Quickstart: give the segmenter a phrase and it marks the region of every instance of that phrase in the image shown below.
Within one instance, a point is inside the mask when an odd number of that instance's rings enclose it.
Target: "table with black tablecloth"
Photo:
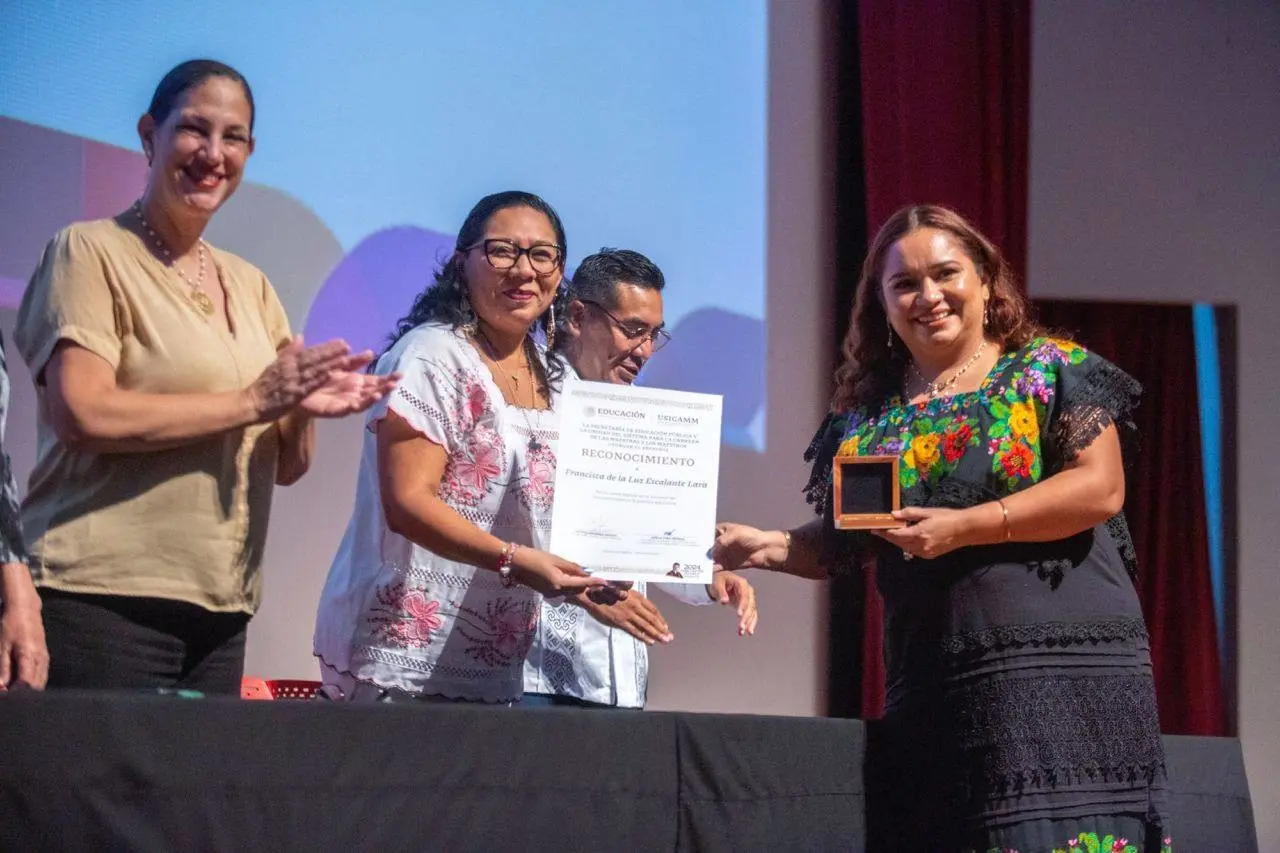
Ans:
[[[0,846],[1,850],[274,851],[372,850],[745,851],[863,850],[865,846],[863,772],[867,727],[857,720],[547,709],[514,710],[455,705],[346,705],[321,702],[256,702],[135,695],[49,694],[13,695],[0,700],[4,753],[0,758]],[[1256,849],[1238,742],[1225,739],[1169,738],[1179,851],[1250,851]]]

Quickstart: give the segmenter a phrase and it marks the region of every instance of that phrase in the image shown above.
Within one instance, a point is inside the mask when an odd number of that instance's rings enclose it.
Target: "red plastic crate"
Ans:
[[[314,698],[322,684],[318,681],[291,679],[279,679],[269,680],[247,676],[242,679],[241,698],[252,700],[309,700]]]
[[[296,680],[278,679],[266,681],[273,699],[284,700],[309,700],[314,698],[321,686],[321,682],[309,680]]]

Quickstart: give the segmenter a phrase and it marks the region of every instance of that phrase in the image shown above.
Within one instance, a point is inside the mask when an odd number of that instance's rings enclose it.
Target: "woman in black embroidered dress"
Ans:
[[[1132,378],[1102,358],[1036,327],[998,249],[953,211],[931,205],[901,209],[880,229],[864,265],[831,411],[805,457],[815,465],[807,494],[821,518],[792,531],[763,531],[737,524],[719,525],[716,561],[726,569],[757,567],[816,579],[855,569],[869,549],[878,559],[878,584],[885,601],[886,694],[884,806],[872,816],[897,851],[1015,851],[1025,853],[1094,849],[1152,853],[1169,849],[1163,812],[1165,764],[1158,728],[1147,635],[1131,576],[1137,567],[1121,510],[1124,494],[1121,435],[1141,390]],[[877,534],[834,531],[830,516],[832,459],[836,454],[899,455],[905,526]]]

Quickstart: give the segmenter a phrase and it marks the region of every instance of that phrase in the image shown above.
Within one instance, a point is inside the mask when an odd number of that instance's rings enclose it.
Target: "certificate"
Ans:
[[[593,382],[569,381],[558,404],[561,410],[550,551],[583,566],[594,576],[613,580],[709,583],[713,570],[709,554],[715,535],[722,401],[721,396]]]

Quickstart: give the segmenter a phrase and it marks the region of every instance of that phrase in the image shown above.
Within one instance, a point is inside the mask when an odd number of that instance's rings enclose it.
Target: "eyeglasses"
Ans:
[[[602,305],[595,301],[586,299],[578,299],[584,304],[592,307],[603,313],[617,330],[621,332],[634,349],[648,342],[652,342],[652,351],[656,352],[668,344],[672,337],[663,327],[653,328],[644,325],[628,324],[620,320],[611,312]]]
[[[521,255],[527,256],[533,270],[539,274],[549,274],[560,268],[563,254],[559,246],[547,244],[537,244],[524,249],[511,240],[499,238],[483,239],[463,250],[469,252],[477,248],[483,248],[486,259],[493,269],[503,271],[513,268],[518,262]]]

